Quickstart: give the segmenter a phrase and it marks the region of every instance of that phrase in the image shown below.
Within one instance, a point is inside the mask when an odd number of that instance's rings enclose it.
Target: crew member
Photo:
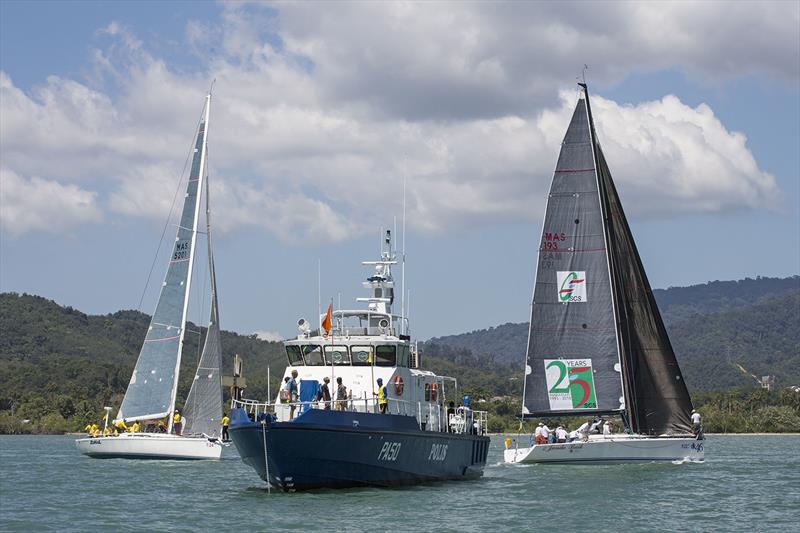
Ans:
[[[291,403],[290,408],[290,420],[294,419],[294,414],[297,404],[299,396],[298,391],[299,391],[297,382],[297,378],[298,374],[297,370],[291,370],[291,378],[288,384],[288,386],[290,393],[290,399]]]
[[[550,440],[552,430],[545,424],[543,424],[541,429],[541,433],[543,442],[543,444],[550,443],[551,439]]]
[[[505,449],[509,449],[511,445],[511,438],[507,436],[505,439]]]
[[[342,377],[337,377],[336,379],[337,385],[336,400],[336,409],[339,411],[345,411],[347,403],[347,390],[342,381]]]
[[[555,434],[557,443],[566,443],[568,435],[566,430],[564,429],[562,425],[559,425],[556,429]]]
[[[584,441],[588,441],[588,437],[590,425],[590,421],[587,421],[582,424],[576,431],[580,438]]]
[[[606,420],[603,425],[603,434],[604,438],[608,437],[611,435],[612,431],[611,426],[611,422],[608,420]]]
[[[388,395],[387,388],[383,384],[382,378],[377,378],[378,389],[377,396],[379,408],[381,414],[385,414],[388,406]]]
[[[229,425],[229,417],[225,414],[224,414],[221,420],[222,430],[222,440],[224,441],[228,441],[229,439],[228,429]]]
[[[535,430],[535,444],[544,444],[545,442],[542,437],[542,429],[543,423],[539,422]]]
[[[115,430],[119,433],[123,433],[128,430],[128,429],[123,418],[120,420],[116,421],[114,425]]]
[[[331,395],[329,386],[330,378],[325,376],[323,380],[323,384],[320,389],[319,398],[323,403],[325,410],[331,410]]]
[[[182,420],[179,411],[176,409],[173,416],[173,426],[174,432],[176,435],[180,435],[181,433]]]
[[[140,425],[138,421],[137,421],[133,423],[130,429],[131,432],[134,433],[138,433],[140,430]]]
[[[692,410],[691,419],[693,430],[694,435],[698,435],[701,430],[701,416],[696,410]]]

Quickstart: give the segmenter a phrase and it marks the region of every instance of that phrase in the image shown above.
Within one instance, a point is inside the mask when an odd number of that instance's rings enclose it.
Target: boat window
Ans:
[[[328,364],[343,365],[350,365],[350,357],[346,346],[325,346],[326,363]]]
[[[382,346],[376,346],[375,357],[375,366],[396,366],[396,347],[386,345]]]
[[[286,345],[286,350],[289,363],[289,366],[301,366],[304,364],[302,356],[300,347],[295,345]]]
[[[322,351],[320,345],[303,345],[302,349],[303,355],[307,365],[312,366],[323,366],[325,363],[322,356]]]
[[[373,359],[373,348],[370,346],[351,346],[352,364],[355,366],[371,366]]]
[[[399,348],[399,353],[398,362],[397,366],[404,367],[409,367],[409,346],[405,345],[401,345]]]

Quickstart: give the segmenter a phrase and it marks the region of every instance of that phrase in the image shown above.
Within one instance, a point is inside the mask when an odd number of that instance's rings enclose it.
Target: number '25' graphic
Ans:
[[[565,362],[556,360],[550,362],[546,367],[547,370],[554,366],[558,368],[559,376],[555,384],[550,388],[549,393],[554,394],[570,394],[570,386],[574,385],[580,387],[582,391],[582,398],[573,406],[577,408],[584,407],[587,401],[591,397],[592,387],[587,381],[576,376],[571,377],[571,379],[567,379],[568,375],[573,375],[582,373],[587,371],[591,371],[591,366],[585,366],[568,368]]]

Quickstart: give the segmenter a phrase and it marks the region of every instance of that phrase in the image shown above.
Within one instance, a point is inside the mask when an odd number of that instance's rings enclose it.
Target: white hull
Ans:
[[[535,445],[531,447],[510,448],[504,451],[504,459],[506,463],[543,463],[566,464],[617,464],[635,462],[674,461],[687,461],[696,462],[704,460],[704,441],[693,438],[646,437],[635,435],[615,435],[611,437],[593,436],[587,442],[579,441],[568,443]]]
[[[76,446],[81,453],[96,458],[129,458],[152,459],[217,459],[221,457],[222,445],[218,442],[213,442],[203,437],[198,438],[164,434],[142,433],[124,433],[116,437],[89,437],[76,440]]]

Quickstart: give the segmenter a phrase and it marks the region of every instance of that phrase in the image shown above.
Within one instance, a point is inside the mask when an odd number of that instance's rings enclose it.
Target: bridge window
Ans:
[[[300,347],[295,345],[287,345],[286,350],[289,363],[289,366],[300,366],[304,365]]]
[[[397,366],[404,367],[409,367],[410,365],[409,358],[410,360],[409,353],[409,345],[400,345],[398,348],[399,355],[398,358],[398,362]]]
[[[325,346],[326,364],[343,365],[350,365],[350,357],[346,346]]]
[[[373,361],[373,348],[370,346],[351,346],[352,362],[353,366],[370,366]]]
[[[376,347],[375,356],[375,366],[396,366],[397,359],[396,356],[396,346],[380,345]]]
[[[302,348],[303,356],[307,365],[312,366],[324,366],[325,364],[322,354],[322,350],[320,345],[303,345]]]

